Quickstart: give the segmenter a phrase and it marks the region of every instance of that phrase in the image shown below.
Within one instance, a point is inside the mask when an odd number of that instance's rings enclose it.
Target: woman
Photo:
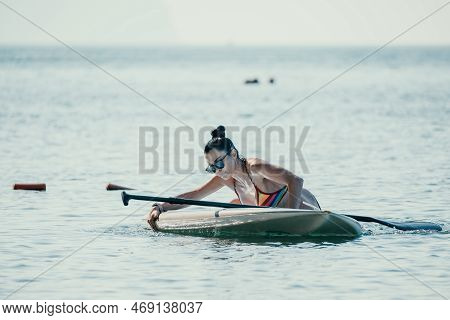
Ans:
[[[241,158],[232,141],[225,136],[225,129],[222,125],[211,132],[212,137],[205,147],[204,152],[206,160],[209,164],[205,171],[216,174],[206,184],[195,190],[178,195],[177,197],[187,199],[201,199],[217,191],[225,186],[234,191],[237,196],[231,203],[276,207],[310,209],[320,209],[319,204],[312,193],[303,188],[303,179],[289,171],[280,167],[272,165],[256,158]],[[184,208],[187,205],[181,205],[165,203],[155,203],[152,210],[148,215],[147,220],[153,229],[157,229],[155,223],[162,212]]]

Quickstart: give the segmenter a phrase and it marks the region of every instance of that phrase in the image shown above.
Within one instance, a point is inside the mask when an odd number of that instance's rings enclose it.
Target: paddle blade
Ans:
[[[415,222],[395,223],[391,222],[392,225],[397,229],[404,231],[424,230],[435,231],[442,231],[442,227],[439,225],[434,223],[428,222]]]
[[[347,216],[361,222],[368,222],[377,223],[391,228],[395,228],[402,231],[428,230],[433,231],[442,231],[442,227],[437,224],[429,222],[395,222],[387,221],[371,217],[364,216],[346,215]]]

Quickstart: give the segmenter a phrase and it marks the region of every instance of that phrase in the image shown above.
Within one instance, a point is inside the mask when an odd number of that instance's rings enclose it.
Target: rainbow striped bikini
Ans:
[[[245,168],[250,179],[255,188],[256,192],[256,198],[258,206],[272,207],[276,207],[280,202],[288,191],[288,187],[286,186],[283,187],[277,191],[271,193],[267,193],[259,189],[253,181],[245,165]],[[236,190],[235,180],[234,182],[234,190],[239,199],[242,205],[242,202]]]
[[[262,191],[253,183],[254,186],[256,191],[256,197],[258,206],[271,207],[276,207],[280,202],[281,201],[288,190],[288,186],[285,186],[280,189],[279,190],[272,193],[267,193]],[[235,185],[234,184],[234,189],[236,194],[238,197],[242,205],[242,202],[238,193],[237,193]]]
[[[268,193],[261,191],[255,184],[257,202],[259,206],[276,207],[280,202],[288,191],[288,187],[286,186],[283,187],[277,191],[276,191],[272,193]]]

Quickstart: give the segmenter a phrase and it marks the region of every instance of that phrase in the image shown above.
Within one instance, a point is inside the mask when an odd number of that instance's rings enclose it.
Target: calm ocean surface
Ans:
[[[305,127],[309,130],[301,149],[307,168],[294,159],[283,163],[305,179],[305,187],[311,190],[325,209],[401,221],[422,220],[443,224],[443,233],[400,232],[373,224],[364,224],[364,235],[352,241],[264,238],[238,238],[224,239],[158,234],[148,229],[143,219],[151,204],[134,202],[127,208],[122,205],[119,192],[105,192],[105,185],[111,182],[167,196],[191,190],[209,179],[203,172],[201,141],[182,143],[183,152],[172,138],[162,139],[165,126],[171,136],[180,123],[119,82],[65,48],[1,48],[0,52],[0,216],[2,220],[0,235],[0,298],[23,299],[359,299],[438,299],[450,297],[450,101],[450,48],[387,48],[350,71],[269,125],[285,129],[295,127],[297,137]],[[77,48],[81,53],[196,131],[208,126],[226,125],[242,128],[263,125],[371,52],[375,48]],[[158,128],[160,148],[168,146],[165,158],[161,149],[157,161],[146,159],[146,167],[155,171],[147,174],[139,173],[139,127]],[[289,158],[292,149],[268,138],[260,145],[235,134],[236,145],[247,156],[259,155],[270,144],[272,163],[280,163],[279,156]],[[12,191],[15,182],[46,182],[47,192]],[[227,202],[234,196],[230,190],[223,190],[207,199]],[[261,85],[243,85],[245,78],[260,78]],[[267,83],[271,76],[277,81],[273,86]]]

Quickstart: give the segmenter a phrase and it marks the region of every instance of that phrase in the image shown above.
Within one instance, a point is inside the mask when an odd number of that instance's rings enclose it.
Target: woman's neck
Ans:
[[[236,167],[234,171],[231,176],[235,179],[242,182],[242,181],[246,181],[248,178],[248,173],[245,166],[246,166],[246,162],[238,158],[237,160]]]

